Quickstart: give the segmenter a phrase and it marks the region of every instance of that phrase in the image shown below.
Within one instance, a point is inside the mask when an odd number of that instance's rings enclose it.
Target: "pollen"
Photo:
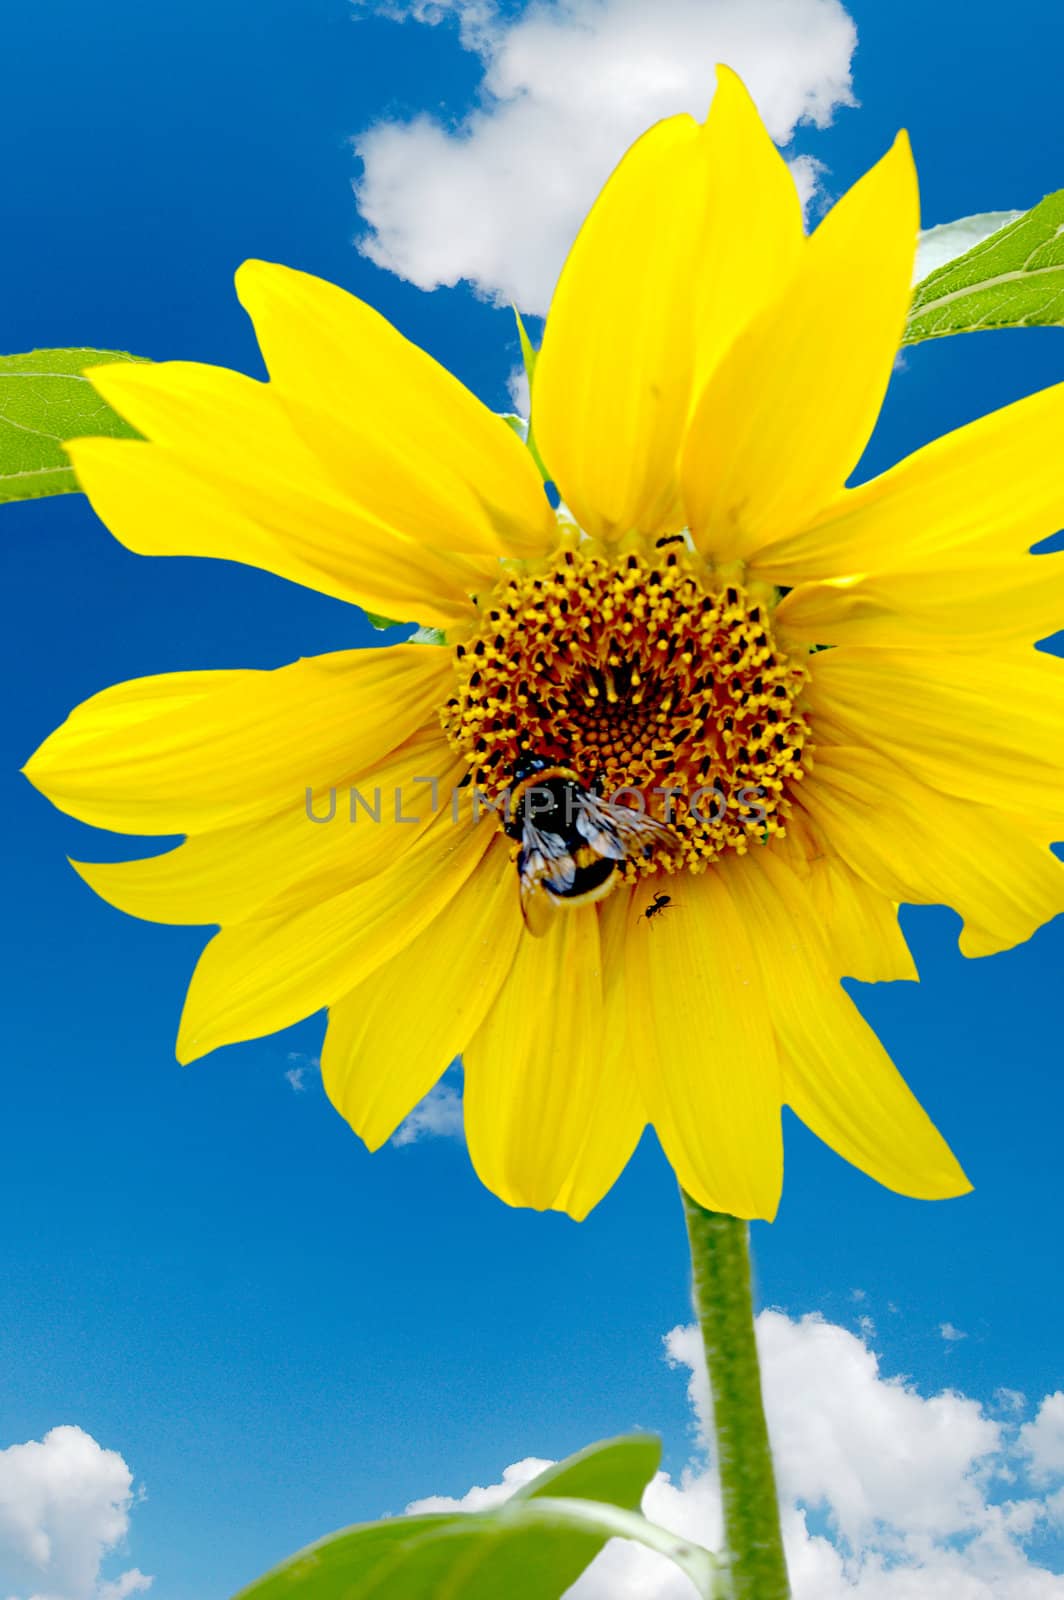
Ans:
[[[773,639],[770,600],[735,583],[721,583],[685,545],[608,556],[569,549],[541,572],[514,571],[479,603],[480,624],[454,651],[456,687],[441,716],[452,747],[468,761],[470,780],[492,805],[499,803],[534,757],[563,766],[606,798],[635,806],[668,825],[681,846],[625,863],[626,877],[649,871],[703,870],[728,849],[741,853],[784,832],[794,785],[802,781],[809,751],[809,730],[799,705],[808,674],[800,661],[789,660]]]

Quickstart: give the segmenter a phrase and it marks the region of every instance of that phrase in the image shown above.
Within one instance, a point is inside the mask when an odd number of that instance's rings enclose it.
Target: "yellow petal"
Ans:
[[[445,698],[452,671],[448,652],[427,646],[408,645],[343,652],[303,659],[277,670],[163,675],[112,687],[84,702],[41,746],[26,765],[26,776],[61,809],[92,825],[135,834],[166,834],[201,830],[303,804],[307,786],[316,789],[368,766],[423,722]]]
[[[947,905],[956,910],[966,923],[959,947],[968,956],[988,954],[1019,944],[1064,908],[1064,865],[1046,848],[1024,833],[1004,811],[947,797],[921,783],[877,751],[855,748],[819,747],[814,772],[802,787],[801,802],[827,849],[838,852],[853,869],[884,894],[899,901]]]
[[[603,1050],[602,972],[598,920],[593,906],[560,913],[541,939],[523,933],[512,969],[493,1008],[465,1051],[465,1123],[471,1160],[483,1183],[510,1205],[566,1209],[579,1217],[598,1200],[634,1147],[631,1131],[615,1103],[613,1069]],[[596,1122],[594,1159],[589,1159],[588,1145]],[[589,1167],[574,1177],[582,1159]]]
[[[705,204],[706,222],[691,289],[695,310],[695,363],[692,400],[697,398],[726,350],[748,323],[781,293],[798,263],[804,242],[801,204],[791,172],[769,135],[745,86],[732,70],[717,65],[717,85],[706,127],[708,167]]]
[[[1004,639],[1031,642],[1053,635],[1064,622],[1064,554],[1046,554],[983,566],[961,565],[888,570],[801,584],[784,597],[777,614],[777,625],[786,639],[806,643],[941,651],[945,645],[972,651]]]
[[[803,811],[797,810],[787,824],[787,836],[771,843],[770,854],[780,856],[800,881],[818,923],[831,948],[834,969],[841,975],[869,983],[902,980],[918,981],[918,973],[898,921],[898,903],[870,885],[834,852],[825,850]]]
[[[1064,384],[1043,390],[933,441],[882,475],[835,498],[808,527],[790,529],[754,554],[755,571],[770,581],[788,585],[846,575],[917,569],[935,573],[969,566],[988,569],[1026,553],[1029,548],[1064,525],[1064,480],[1059,468],[1060,441],[1064,434]]]
[[[590,1119],[584,1143],[553,1205],[580,1221],[615,1184],[630,1159],[648,1122],[634,1069],[625,990],[624,953],[627,896],[616,892],[594,908],[598,916],[603,990],[603,1030],[600,1048],[608,1076],[599,1113]]]
[[[402,952],[468,883],[494,834],[490,826],[475,826],[466,817],[458,827],[444,811],[389,870],[299,911],[270,916],[266,906],[255,920],[227,927],[214,937],[203,952],[189,988],[178,1041],[178,1058],[185,1063],[222,1045],[271,1033],[337,1001]]]
[[[1064,811],[1064,754],[1059,733],[1064,723],[1064,666],[1058,658],[1032,650],[972,654],[845,648],[817,652],[810,660],[811,681],[806,695],[812,722],[821,735],[831,727],[833,743],[869,745],[907,766],[919,779],[949,794],[1021,813],[1029,803],[1038,811]]]
[[[73,441],[68,450],[81,484],[104,523],[128,548],[147,555],[203,555],[240,561],[373,610],[444,627],[470,613],[468,596],[492,580],[493,561],[442,554],[403,534],[356,497],[344,495],[292,427],[271,386],[222,369],[178,362],[155,365],[116,365],[91,370],[94,386],[153,443],[91,439]]]
[[[338,878],[345,884],[361,882],[387,869],[422,833],[438,809],[447,807],[464,769],[450,751],[435,720],[366,772],[314,794],[309,802],[304,794],[274,815],[257,817],[192,837],[173,850],[145,859],[113,863],[72,863],[81,876],[104,900],[131,915],[166,923],[205,925],[242,921],[270,901],[274,913],[300,908],[311,900],[335,892]]]
[[[817,1135],[849,1161],[892,1190],[918,1198],[937,1199],[966,1193],[971,1187],[950,1149],[907,1087],[876,1036],[839,985],[839,973],[800,880],[779,857],[766,850],[754,859],[729,862],[725,868],[731,890],[760,962],[784,1063],[784,1095],[787,1103]]]
[[[311,275],[260,261],[248,261],[237,272],[237,291],[252,320],[267,368],[294,425],[340,486],[370,515],[437,549],[534,556],[550,549],[556,537],[556,524],[530,453],[504,421],[487,409],[468,389],[361,300]]]
[[[322,1061],[322,1075],[329,1098],[371,1150],[381,1146],[478,1030],[508,973],[523,927],[515,902],[514,870],[507,841],[497,837],[468,881],[426,929],[393,960],[331,1007]]]
[[[908,307],[918,219],[916,180],[907,140],[901,135],[890,152],[843,197],[803,247],[799,266],[784,292],[732,346],[698,401],[684,453],[683,484],[689,524],[700,548],[717,561],[747,559],[764,543],[805,522],[837,494],[856,465],[872,432],[888,383]]]
[[[777,1050],[761,977],[740,916],[721,874],[713,867],[703,875],[678,881],[670,911],[651,923],[641,915],[647,893],[645,886],[629,905],[625,968],[635,1066],[647,1112],[682,1186],[703,1206],[744,1218],[773,1218],[782,1187],[781,1082]]]
[[[465,760],[456,760],[449,746],[440,738],[438,723],[420,739],[362,773],[351,787],[336,796],[340,833],[358,834],[358,840],[337,840],[315,862],[297,858],[281,873],[271,898],[258,903],[256,913],[272,916],[301,910],[313,900],[325,898],[352,884],[368,882],[393,865],[446,812],[453,830],[464,823],[466,815],[458,785],[468,768]],[[327,795],[318,802],[318,815],[327,815],[331,804]],[[320,823],[316,830],[328,833],[333,824]]]
[[[707,174],[706,131],[686,115],[657,123],[632,146],[603,189],[571,249],[554,294],[535,371],[532,408],[533,432],[551,475],[579,524],[591,534],[609,538],[635,527],[654,532],[665,509],[675,498],[677,453],[689,407],[694,359],[694,304],[692,290],[703,226]]]

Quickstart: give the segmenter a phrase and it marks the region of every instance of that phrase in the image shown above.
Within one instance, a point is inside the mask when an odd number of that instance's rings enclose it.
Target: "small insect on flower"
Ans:
[[[649,922],[672,907],[672,896],[658,891],[654,896],[651,902],[642,913],[642,917]]]
[[[552,912],[562,905],[569,907],[594,903],[609,893],[626,860],[670,846],[675,838],[664,824],[625,805],[603,799],[572,770],[535,757],[518,769],[505,831],[522,844],[516,861],[522,912],[530,932],[539,935],[548,931]]]

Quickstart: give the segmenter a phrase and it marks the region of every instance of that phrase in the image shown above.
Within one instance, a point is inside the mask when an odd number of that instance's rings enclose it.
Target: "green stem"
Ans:
[[[729,1559],[734,1600],[789,1600],[790,1591],[783,1550],[776,1485],[762,1399],[759,1362],[755,1343],[747,1224],[735,1218],[706,1210],[681,1190],[692,1259],[694,1308],[702,1331],[712,1396],[717,1461],[722,1495],[725,1541]]]

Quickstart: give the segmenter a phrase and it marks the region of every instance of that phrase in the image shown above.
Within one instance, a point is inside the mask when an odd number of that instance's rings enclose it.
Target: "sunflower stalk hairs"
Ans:
[[[916,978],[897,906],[946,903],[963,917],[962,952],[979,957],[1018,945],[1061,909],[1061,662],[1033,647],[1060,623],[1064,556],[1028,553],[1064,521],[1064,386],[1046,390],[938,440],[869,482],[847,488],[874,426],[901,343],[999,321],[968,315],[949,263],[912,291],[919,202],[905,136],[807,234],[792,177],[736,76],[723,68],[707,121],[677,115],[648,130],[611,175],[567,258],[536,355],[521,327],[532,383],[527,441],[362,302],[308,275],[256,261],[239,269],[238,294],[254,322],[270,381],[191,363],[99,365],[88,377],[130,437],[78,438],[68,449],[79,484],[114,535],[135,552],[240,560],[424,630],[415,641],[303,659],[275,670],[174,673],[107,688],[71,713],[26,765],[32,783],[75,818],[123,833],[186,836],[166,855],[76,868],[111,905],[153,921],[219,925],[193,975],[177,1040],[182,1062],[329,1009],[322,1072],[331,1101],[371,1149],[380,1147],[456,1056],[464,1057],[467,1148],[480,1179],[507,1203],[585,1216],[608,1192],[650,1124],[680,1182],[712,1389],[725,1549],[716,1557],[641,1519],[636,1507],[658,1457],[648,1438],[609,1441],[563,1463],[488,1514],[410,1518],[343,1530],[251,1585],[244,1597],[561,1595],[611,1536],[638,1540],[678,1564],[697,1594],[717,1600],[786,1600],[788,1585],[752,1327],[747,1222],[775,1216],[783,1178],[783,1104],[842,1156],[893,1191],[930,1200],[965,1194],[968,1179],[841,984]],[[1053,198],[973,251],[989,279],[1055,217]],[[398,796],[395,822],[338,814],[339,788]]]

